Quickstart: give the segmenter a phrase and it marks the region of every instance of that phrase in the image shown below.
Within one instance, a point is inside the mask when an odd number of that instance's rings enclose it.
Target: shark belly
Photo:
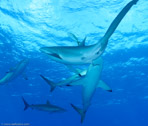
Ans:
[[[92,45],[90,46],[86,46],[82,47],[78,46],[72,46],[66,47],[68,46],[62,47],[63,46],[59,47],[44,47],[40,49],[40,51],[48,55],[49,58],[55,61],[65,64],[71,64],[75,65],[80,64],[88,64],[92,62],[92,60],[96,59],[99,56],[95,53],[99,50],[96,50],[95,46],[97,45]]]
[[[90,105],[90,104],[92,97],[93,96],[96,89],[98,85],[98,83],[100,79],[100,75],[102,70],[102,66],[103,62],[101,58],[96,59],[98,60],[93,61],[93,62],[90,66],[88,69],[88,71],[85,77],[86,79],[83,85],[83,107],[84,111],[86,111]],[[94,63],[95,61],[95,64],[92,64]]]

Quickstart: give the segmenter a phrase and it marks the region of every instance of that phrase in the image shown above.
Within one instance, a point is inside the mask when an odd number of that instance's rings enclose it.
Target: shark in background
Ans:
[[[111,36],[114,32],[121,21],[133,5],[137,3],[138,0],[133,0],[127,4],[116,17],[111,24],[105,34],[96,44],[87,46],[86,47],[83,43],[82,46],[60,46],[48,47],[44,47],[40,48],[40,51],[48,55],[49,58],[58,62],[65,64],[88,64],[92,62],[92,61],[96,59],[100,56],[101,56],[105,49],[108,43],[108,41]],[[74,38],[73,39],[77,41],[75,37],[76,36],[70,35]],[[85,39],[84,40],[85,42]]]
[[[9,72],[7,72],[5,76],[0,80],[0,85],[6,84],[7,83],[14,79],[23,73],[24,69],[25,69],[29,62],[29,59],[27,58],[22,60],[17,64],[17,65],[9,70]]]
[[[24,106],[24,110],[28,110],[26,109],[30,108],[38,110],[47,112],[51,113],[56,112],[65,112],[67,111],[63,108],[56,106],[52,104],[47,100],[46,104],[39,104],[33,105],[35,104],[29,105],[26,101],[22,96],[22,99],[24,103],[25,107]]]

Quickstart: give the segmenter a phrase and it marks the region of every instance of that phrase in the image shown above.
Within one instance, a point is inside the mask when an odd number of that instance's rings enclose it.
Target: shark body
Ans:
[[[52,104],[47,100],[46,104],[39,104],[33,105],[35,104],[29,105],[26,101],[22,96],[22,99],[24,103],[25,107],[24,110],[28,110],[26,109],[30,108],[38,110],[47,112],[51,113],[56,112],[65,112],[66,110],[62,108]]]
[[[44,77],[45,76],[40,75],[51,87],[51,91],[53,91],[54,90],[56,86],[67,86],[82,85],[83,87],[82,97],[83,103],[83,107],[82,109],[78,108],[72,104],[71,104],[74,109],[81,115],[81,121],[82,123],[85,117],[85,114],[91,103],[91,100],[96,89],[97,88],[99,87],[110,92],[112,92],[112,90],[106,83],[101,80],[100,79],[101,71],[102,73],[103,62],[102,58],[97,58],[99,59],[94,60],[89,66],[88,70],[83,70],[85,71],[80,72],[81,76],[78,74],[76,74],[69,78],[65,80],[55,84],[55,83]]]
[[[71,86],[82,85],[82,83],[77,83],[86,76],[87,72],[87,70],[82,70],[84,71],[79,71],[79,73],[77,72],[72,76],[68,78],[57,83],[55,83],[42,75],[40,75],[43,80],[45,80],[46,83],[47,81],[47,84],[51,87],[51,91],[50,89],[51,93],[57,86],[61,86],[59,87],[64,86]],[[97,86],[97,88],[101,88],[107,91],[112,92],[112,90],[104,81],[100,80],[99,79]]]
[[[86,74],[84,78],[83,78],[79,81],[76,83],[81,83],[83,87],[82,98],[83,103],[83,107],[82,109],[78,108],[72,104],[71,104],[74,109],[81,115],[81,121],[82,123],[85,117],[85,114],[91,103],[91,100],[98,85],[98,83],[100,80],[100,76],[102,69],[103,64],[103,60],[101,58],[97,58],[99,59],[94,60],[90,65]]]
[[[29,59],[25,59],[21,61],[20,60],[19,64],[18,64],[13,68],[8,71],[10,72],[6,72],[8,73],[0,80],[0,85],[7,83],[12,80],[14,79],[22,73],[26,67],[29,61]]]
[[[64,64],[85,64],[90,63],[94,60],[101,56],[105,49],[108,43],[108,41],[111,36],[114,32],[119,24],[123,18],[134,4],[136,4],[138,0],[133,0],[127,4],[116,17],[111,24],[108,29],[104,36],[99,40],[97,44],[86,46],[60,46],[48,47],[44,47],[40,48],[40,51],[48,55],[50,59],[51,59]]]

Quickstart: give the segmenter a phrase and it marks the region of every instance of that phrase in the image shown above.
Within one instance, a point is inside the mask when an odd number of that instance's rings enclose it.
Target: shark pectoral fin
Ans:
[[[84,109],[81,109],[72,104],[70,105],[80,114],[81,118],[81,123],[83,123],[85,117],[85,113],[87,113],[82,110]]]
[[[112,92],[112,90],[104,81],[100,80],[97,87],[101,88],[109,92]]]
[[[62,57],[59,57],[61,56],[56,53],[51,53],[50,55],[55,57],[59,59],[62,59]]]
[[[80,42],[79,46],[85,46],[86,36],[81,43]]]
[[[46,81],[48,85],[50,85],[51,88],[50,91],[51,92],[55,89],[57,85],[53,82],[46,78],[42,75],[39,75],[43,78],[42,79]]]

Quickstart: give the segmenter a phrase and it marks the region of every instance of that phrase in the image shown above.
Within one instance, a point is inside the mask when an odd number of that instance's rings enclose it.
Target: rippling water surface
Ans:
[[[28,78],[28,80],[23,79],[22,75],[5,85],[0,86],[0,123],[24,123],[28,123],[32,126],[80,126],[80,116],[71,108],[70,103],[73,103],[80,106],[82,102],[81,97],[81,87],[66,87],[58,88],[52,93],[50,93],[50,87],[41,79],[39,75],[42,74],[57,82],[72,75],[68,68],[62,64],[53,61],[39,51],[39,48],[45,46],[71,46],[78,45],[68,35],[68,33],[73,33],[82,41],[85,36],[87,36],[86,45],[94,44],[100,40],[115,17],[120,11],[130,0],[83,0],[27,0],[0,0],[0,76],[1,78],[14,66],[21,60],[27,57],[31,59],[25,71]],[[148,110],[148,29],[148,0],[140,0],[137,4],[131,8],[129,12],[122,21],[117,29],[110,39],[107,47],[103,55],[104,63],[103,71],[101,77],[106,83],[112,87],[113,91],[112,94],[104,91],[105,90],[97,89],[92,101],[91,106],[88,111],[83,125],[88,126],[147,126],[148,124],[147,116]],[[29,109],[24,111],[24,105],[21,96],[22,96],[31,104],[46,103],[47,98],[52,103],[68,109],[67,113],[62,113],[50,114],[45,112],[37,111]],[[86,66],[78,66],[82,67],[86,68]]]

